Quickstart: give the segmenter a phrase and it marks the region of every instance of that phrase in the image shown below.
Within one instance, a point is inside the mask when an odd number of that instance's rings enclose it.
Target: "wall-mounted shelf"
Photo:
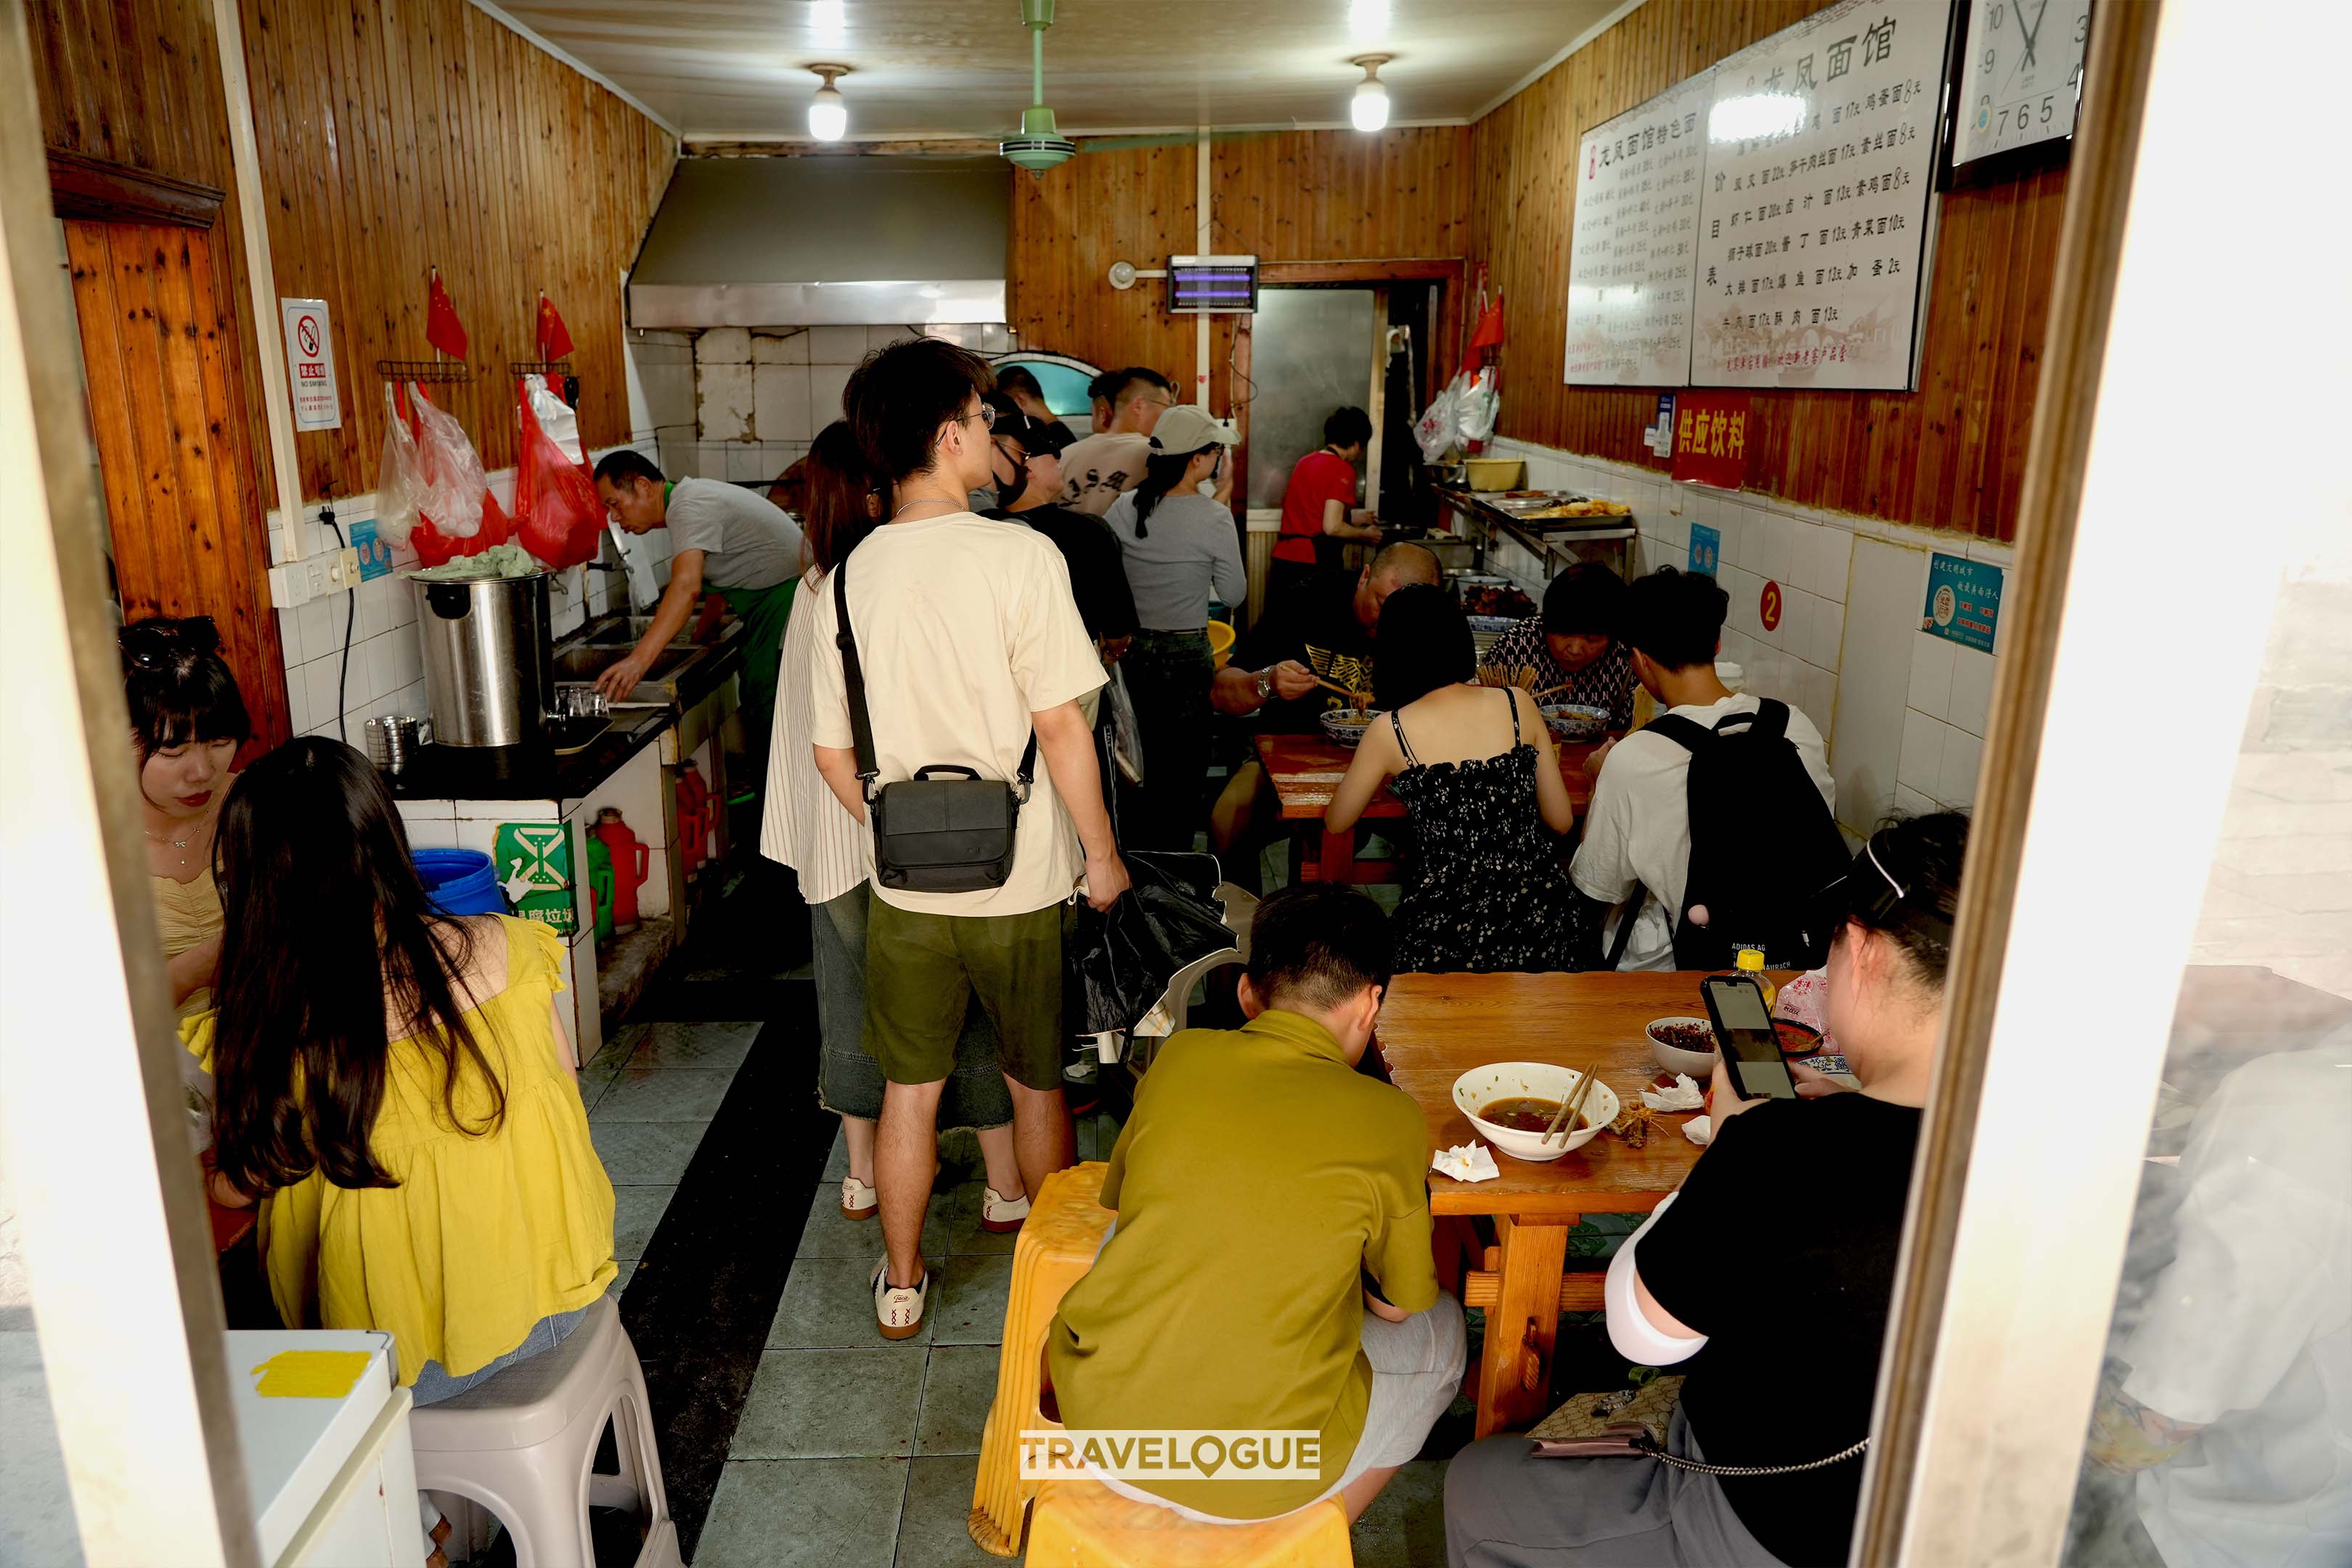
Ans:
[[[415,362],[411,361],[380,360],[375,363],[375,372],[383,380],[397,382],[411,381],[426,384],[463,384],[472,381],[472,369],[462,362],[447,361]]]

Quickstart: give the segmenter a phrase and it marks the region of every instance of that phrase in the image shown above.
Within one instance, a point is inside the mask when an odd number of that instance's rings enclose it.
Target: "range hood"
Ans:
[[[1005,320],[1011,175],[1001,159],[835,155],[680,159],[644,243],[628,284],[630,325],[642,328],[689,329],[830,324],[999,322]]]

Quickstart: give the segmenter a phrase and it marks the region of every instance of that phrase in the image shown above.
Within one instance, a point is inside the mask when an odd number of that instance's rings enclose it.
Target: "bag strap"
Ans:
[[[834,586],[837,618],[836,647],[840,650],[853,731],[855,754],[865,797],[870,805],[878,771],[860,661],[855,639],[845,586],[847,559],[844,558],[834,569]]]
[[[835,566],[833,576],[837,621],[836,644],[842,657],[845,684],[849,703],[856,763],[866,799],[872,802],[878,772],[860,661],[855,638],[845,586],[847,558]],[[1029,798],[1034,776],[1037,739],[1033,727],[1017,772],[1018,800],[1024,805]]]
[[[1682,1470],[1719,1477],[1760,1477],[1805,1472],[1822,1468],[1859,1456],[1870,1447],[1870,1437],[1865,1437],[1826,1458],[1802,1463],[1775,1466],[1723,1466],[1685,1459],[1664,1451],[1645,1431],[1629,1439],[1630,1445],[1637,1452]]]
[[[1715,739],[1717,732],[1685,716],[1668,713],[1658,716],[1643,728],[1643,732],[1654,732],[1675,742],[1694,754]],[[1742,714],[1734,716],[1743,720],[1749,716]]]
[[[1631,897],[1624,905],[1618,931],[1607,955],[1606,971],[1615,972],[1630,944],[1635,924],[1649,897],[1646,888],[1637,883]]]

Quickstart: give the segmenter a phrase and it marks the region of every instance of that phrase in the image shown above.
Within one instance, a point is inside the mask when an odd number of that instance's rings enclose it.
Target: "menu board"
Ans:
[[[1711,78],[1703,73],[1585,133],[1580,146],[1571,247],[1564,377],[1568,384],[1680,386],[1690,379],[1692,317]]]
[[[1697,246],[1698,287],[1689,382],[1692,385],[1900,389],[1911,386],[1951,8],[1938,0],[1843,0],[1714,67]]]

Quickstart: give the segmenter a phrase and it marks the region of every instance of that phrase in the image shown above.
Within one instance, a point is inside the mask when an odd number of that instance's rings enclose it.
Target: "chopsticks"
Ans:
[[[1348,699],[1351,707],[1360,710],[1369,707],[1369,701],[1359,700],[1369,698],[1370,692],[1352,689],[1320,677],[1314,677],[1316,684]]]
[[[1542,1142],[1547,1145],[1561,1133],[1563,1123],[1570,1133],[1574,1130],[1577,1117],[1594,1083],[1600,1064],[1596,1061],[1579,1074],[1579,1083],[1572,1098],[1564,1102],[1560,1113],[1545,1133]]]

